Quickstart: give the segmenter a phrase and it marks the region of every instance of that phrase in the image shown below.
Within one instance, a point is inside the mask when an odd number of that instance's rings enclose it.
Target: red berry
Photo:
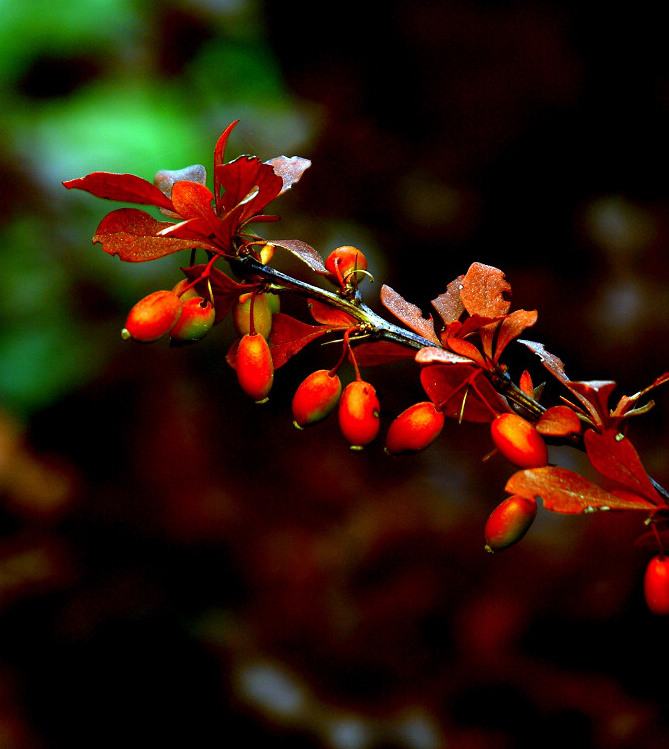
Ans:
[[[506,548],[518,542],[525,534],[533,522],[537,512],[537,505],[536,500],[514,495],[507,498],[493,510],[486,523],[485,529],[486,551],[493,552]]]
[[[495,418],[491,424],[491,435],[496,448],[512,463],[521,468],[530,468],[544,466],[548,461],[548,453],[546,444],[542,436],[531,423],[516,414],[506,413]]]
[[[336,407],[340,397],[342,389],[340,378],[335,374],[331,374],[326,368],[311,373],[298,387],[292,401],[292,411],[295,425],[300,428],[318,423],[326,418]]]
[[[346,284],[350,275],[358,271],[367,269],[367,262],[365,257],[361,251],[354,247],[350,246],[342,246],[332,251],[326,259],[325,264],[326,269],[336,278]]]
[[[268,343],[262,335],[258,334],[252,335],[248,334],[243,336],[239,342],[235,360],[235,366],[239,382],[244,391],[257,402],[263,402],[267,399],[273,383],[274,370],[272,358]]]
[[[380,405],[375,390],[371,384],[361,380],[355,380],[347,385],[342,394],[339,404],[339,425],[343,435],[351,445],[351,449],[358,450],[370,442],[377,436],[380,425],[379,417]]]
[[[197,341],[206,335],[213,326],[215,318],[215,309],[209,301],[205,301],[203,297],[195,296],[183,300],[181,316],[170,332],[170,337],[177,341]]]
[[[181,299],[182,303],[191,298],[199,296],[197,291],[193,285],[188,288],[191,281],[185,277],[175,285],[171,290]]]
[[[669,615],[669,559],[665,557],[661,554],[650,560],[646,569],[644,580],[644,593],[646,602],[651,612],[657,615]]]
[[[151,342],[157,340],[170,331],[178,321],[182,311],[182,303],[178,296],[171,291],[161,290],[148,295],[141,300],[131,309],[121,334],[124,340],[133,339],[140,342]]]
[[[443,429],[445,418],[442,412],[436,409],[432,401],[425,401],[413,405],[398,415],[390,425],[386,438],[386,451],[392,455],[406,453],[413,453],[423,450],[436,439]]]
[[[247,334],[251,333],[251,305],[253,305],[253,322],[254,332],[268,338],[270,334],[272,325],[272,311],[269,296],[275,296],[262,293],[253,294],[249,292],[241,295],[233,306],[232,315],[235,327],[240,337]]]

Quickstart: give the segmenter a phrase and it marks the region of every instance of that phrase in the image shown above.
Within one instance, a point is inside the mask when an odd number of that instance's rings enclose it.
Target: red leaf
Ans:
[[[435,406],[443,411],[445,416],[471,422],[487,423],[491,421],[497,413],[508,411],[508,405],[483,376],[473,377],[481,372],[478,367],[470,364],[454,364],[446,366],[438,364],[432,364],[421,368],[420,380],[426,393]]]
[[[384,284],[381,289],[380,298],[383,305],[394,315],[412,330],[427,339],[439,345],[440,341],[436,335],[432,318],[427,319],[423,317],[420,309],[415,305],[407,301],[398,293],[388,286]]]
[[[524,370],[520,377],[519,384],[521,391],[530,397],[534,399],[534,387],[532,379],[530,374],[528,370]]]
[[[569,434],[576,434],[580,432],[581,422],[575,411],[567,406],[559,405],[547,409],[536,424],[536,429],[543,435],[557,437],[563,437]],[[529,393],[531,397],[533,393]]]
[[[159,232],[173,225],[168,222],[160,222],[145,212],[135,208],[122,208],[109,213],[101,222],[93,239],[93,244],[100,243],[104,251],[111,255],[118,255],[121,260],[128,262],[143,262],[163,257],[182,250],[195,248],[216,249],[200,236],[190,239],[160,236],[155,236]]]
[[[141,178],[131,174],[124,174],[105,172],[95,172],[81,178],[63,182],[64,186],[69,189],[75,188],[86,191],[98,197],[111,200],[156,206],[162,208],[173,210],[172,202],[153,184]]]
[[[276,240],[272,239],[270,243],[276,247],[280,247],[288,251],[307,265],[315,272],[322,275],[329,275],[329,274],[319,253],[312,247],[303,241],[297,240]]]
[[[212,205],[214,198],[213,194],[205,185],[194,182],[184,181],[177,181],[172,188],[172,201],[175,211],[185,219],[201,218],[209,221],[215,217]]]
[[[511,302],[504,298],[504,294],[509,294],[511,290],[510,284],[506,281],[504,273],[499,269],[479,263],[473,263],[470,267],[462,282],[462,288],[460,293],[461,299],[467,311],[471,315],[478,314],[483,316],[494,317],[507,315]]]
[[[459,319],[462,314],[465,310],[460,294],[464,275],[463,274],[447,285],[447,291],[430,302],[446,326]]]
[[[608,419],[608,404],[609,396],[617,384],[613,381],[569,381],[564,384],[584,405],[597,425],[604,425]]]
[[[314,299],[309,299],[309,306],[311,314],[315,321],[322,325],[326,325],[335,328],[349,328],[354,327],[359,324],[355,319],[346,313]]]
[[[653,486],[643,465],[635,449],[630,440],[615,429],[608,429],[600,433],[590,429],[584,434],[584,439],[587,455],[594,468],[604,476],[617,482],[635,493],[645,497],[655,504],[662,504],[662,500]]]
[[[273,168],[275,174],[281,177],[284,182],[279,195],[283,194],[299,181],[303,174],[311,165],[311,160],[296,156],[291,157],[279,156],[266,162],[265,162]]]
[[[458,355],[465,357],[479,364],[482,368],[486,368],[486,362],[480,351],[471,342],[458,338],[447,338],[444,342],[445,345]]]
[[[519,336],[525,329],[535,324],[538,317],[537,311],[517,310],[503,319],[498,329],[494,359],[497,362],[506,346],[513,340]]]
[[[239,221],[244,220],[259,212],[280,193],[283,186],[283,179],[276,174],[270,165],[262,163],[257,157],[242,156],[229,163],[220,165],[215,168],[216,181],[220,189],[225,191],[221,198],[220,207],[218,211],[220,217],[236,208],[242,207]]]
[[[355,346],[355,357],[359,366],[374,366],[403,360],[413,358],[413,350],[399,344],[385,341],[379,341],[377,342],[366,342]]]
[[[592,482],[571,470],[556,466],[546,466],[539,468],[528,469],[514,473],[504,487],[509,494],[516,494],[531,499],[542,499],[545,509],[566,514],[578,514],[606,510],[653,510],[654,506],[641,497],[620,498],[602,489]]]
[[[467,364],[471,365],[471,360],[467,357],[462,356],[440,347],[423,347],[415,354],[415,361],[420,364]]]
[[[632,408],[636,401],[653,389],[669,381],[669,371],[660,376],[652,383],[642,390],[631,396],[622,396],[611,415],[612,418],[624,418],[627,416],[632,415],[631,410],[637,413],[645,411],[652,407],[653,403],[652,401],[638,409]]]
[[[274,313],[272,320],[272,330],[268,341],[269,343],[275,369],[279,368],[304,347],[321,336],[333,332],[332,328],[325,326],[311,326],[283,313]]]

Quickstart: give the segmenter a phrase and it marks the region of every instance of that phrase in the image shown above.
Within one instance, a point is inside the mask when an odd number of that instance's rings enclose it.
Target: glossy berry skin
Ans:
[[[536,500],[514,495],[509,497],[497,506],[490,515],[486,523],[485,530],[486,550],[490,552],[498,551],[513,545],[523,537],[535,519],[537,512],[537,505]]]
[[[506,413],[496,417],[491,424],[491,435],[497,450],[518,468],[529,468],[545,466],[548,461],[548,453],[546,444],[542,436],[531,423],[516,414]]]
[[[274,371],[272,358],[268,343],[262,335],[258,334],[253,335],[247,334],[240,339],[236,353],[235,366],[239,383],[245,393],[259,403],[266,401],[273,383]]]
[[[198,296],[188,298],[182,302],[182,312],[180,318],[170,332],[170,336],[173,340],[181,342],[197,341],[206,335],[212,328],[215,318],[215,309],[211,303]]]
[[[175,285],[171,290],[181,299],[182,303],[188,299],[200,296],[194,286],[189,287],[190,282],[188,278],[184,278]]]
[[[332,375],[325,368],[311,373],[298,387],[292,401],[292,410],[295,427],[302,428],[321,422],[334,410],[338,403],[342,392],[342,387],[340,379],[336,374]]]
[[[254,332],[261,335],[265,338],[269,337],[272,325],[272,310],[268,294],[258,293],[253,299],[253,312]],[[253,293],[245,293],[240,296],[233,306],[232,313],[233,321],[237,332],[240,337],[251,333],[251,308]]]
[[[392,455],[415,453],[424,449],[436,439],[443,429],[445,418],[442,412],[438,411],[430,400],[413,405],[397,416],[389,427],[386,438],[386,452]]]
[[[651,612],[657,615],[669,615],[669,559],[663,555],[659,555],[651,559],[647,566],[644,579],[644,593],[646,602]]]
[[[359,270],[367,270],[367,262],[365,257],[361,251],[354,247],[350,246],[342,246],[332,251],[326,259],[325,264],[326,269],[336,278],[341,280],[346,283],[350,275]]]
[[[371,384],[361,380],[355,380],[347,385],[340,397],[338,415],[340,428],[343,435],[349,443],[352,449],[359,450],[376,438],[380,425],[379,415],[380,405],[375,390]]]
[[[172,291],[162,290],[148,295],[141,300],[131,309],[121,334],[124,340],[132,339],[141,342],[153,342],[170,332],[179,319],[182,311],[182,302]]]

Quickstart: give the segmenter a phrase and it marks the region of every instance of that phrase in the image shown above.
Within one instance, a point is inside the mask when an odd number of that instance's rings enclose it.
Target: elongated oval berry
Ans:
[[[651,559],[647,566],[644,579],[644,593],[646,602],[651,612],[657,615],[669,615],[669,559],[661,554]]]
[[[498,551],[514,544],[522,538],[532,524],[537,514],[537,502],[533,499],[529,499],[517,495],[513,495],[504,500],[493,510],[486,523],[485,530],[486,550],[490,552]]]
[[[386,438],[386,452],[393,455],[418,452],[424,449],[436,439],[443,429],[445,418],[442,412],[436,409],[431,400],[417,403],[408,408],[396,417],[389,427]]]
[[[170,337],[174,340],[182,342],[195,341],[199,340],[211,330],[215,319],[215,309],[209,301],[205,301],[203,297],[195,296],[183,300],[181,316],[170,332]]]
[[[523,468],[541,467],[548,463],[548,453],[546,444],[542,436],[531,423],[516,414],[506,413],[498,416],[491,422],[491,435],[496,448],[512,463],[518,467]]]
[[[374,387],[366,381],[356,380],[347,385],[340,398],[338,415],[341,432],[350,444],[351,449],[359,450],[376,438],[380,425],[379,415],[380,405]]]
[[[367,269],[367,262],[365,257],[361,251],[354,247],[350,246],[342,246],[332,251],[326,259],[325,264],[326,269],[336,278],[341,280],[346,283],[350,275],[358,271]]]
[[[267,399],[273,383],[274,371],[272,358],[268,343],[262,335],[258,334],[253,335],[247,334],[240,339],[236,353],[235,366],[239,383],[243,390],[258,403],[263,402]]]
[[[129,313],[121,335],[124,340],[132,339],[141,342],[154,342],[170,331],[178,321],[182,311],[182,303],[178,296],[171,291],[161,290],[148,295],[133,306]]]
[[[186,277],[177,283],[171,290],[181,299],[182,303],[191,298],[200,296],[194,286],[187,288],[191,282]]]
[[[332,374],[326,369],[321,369],[312,373],[300,384],[295,393],[292,402],[292,410],[295,426],[301,428],[321,422],[331,413],[338,404],[342,389],[340,378],[336,374]]]
[[[233,306],[232,311],[233,320],[236,330],[240,337],[251,333],[251,305],[253,305],[253,314],[254,332],[268,338],[270,334],[272,325],[272,311],[268,294],[262,293],[253,294],[249,292],[241,295]]]

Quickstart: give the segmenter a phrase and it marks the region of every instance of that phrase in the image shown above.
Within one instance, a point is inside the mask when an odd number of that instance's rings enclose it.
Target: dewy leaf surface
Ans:
[[[404,299],[401,295],[390,287],[384,284],[381,289],[380,295],[380,299],[383,305],[394,315],[408,327],[415,332],[438,345],[441,343],[436,335],[433,322],[431,318],[424,318],[420,308]]]
[[[512,475],[505,486],[505,490],[511,494],[516,494],[531,499],[542,499],[545,509],[564,514],[579,514],[605,510],[653,510],[655,506],[642,497],[620,498],[604,490],[584,477],[568,469],[557,466],[545,466],[540,468],[536,468],[519,471]]]
[[[172,203],[158,187],[144,179],[131,174],[104,172],[94,172],[82,178],[72,180],[62,183],[66,188],[70,189],[74,188],[84,190],[97,197],[123,202],[150,205],[172,210]]]

